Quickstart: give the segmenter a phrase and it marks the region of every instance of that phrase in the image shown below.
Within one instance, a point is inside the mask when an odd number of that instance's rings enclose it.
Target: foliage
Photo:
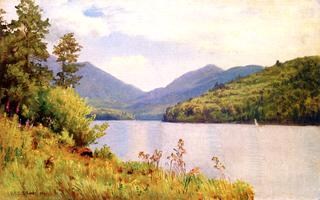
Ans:
[[[68,131],[65,129],[64,128],[58,138],[59,140],[59,144],[70,146],[74,146],[75,144],[74,140],[73,139],[72,135],[70,135]]]
[[[250,200],[254,199],[254,193],[251,186],[241,181],[232,183],[225,180],[215,180],[206,178],[199,173],[177,174],[173,174],[161,169],[145,163],[137,162],[121,162],[116,159],[108,159],[96,157],[92,158],[85,158],[81,157],[77,154],[72,153],[65,147],[59,145],[59,139],[47,129],[41,126],[35,127],[19,127],[18,123],[3,117],[0,120],[0,126],[1,130],[6,130],[0,132],[0,144],[13,149],[17,148],[21,150],[22,154],[12,154],[12,159],[6,163],[0,162],[0,194],[2,199],[75,199],[79,200],[108,199],[227,199]],[[35,137],[39,138],[39,143],[37,148],[32,148],[32,141]],[[0,151],[2,156],[4,151]],[[4,157],[0,157],[2,162]]]
[[[61,134],[61,142],[70,144],[74,143],[79,146],[87,145],[93,143],[95,139],[103,135],[107,125],[100,127],[96,126],[91,129],[90,125],[95,116],[87,117],[91,112],[91,108],[87,106],[85,101],[78,96],[72,89],[55,88],[51,86],[52,78],[52,73],[44,64],[49,55],[47,48],[47,44],[43,41],[48,33],[50,24],[48,19],[42,19],[42,11],[38,5],[32,0],[20,0],[20,2],[16,7],[18,19],[7,23],[4,19],[5,10],[0,9],[0,23],[1,29],[0,36],[0,108],[3,110],[11,117],[15,114],[17,115],[21,124],[41,124],[52,129],[56,133]],[[81,47],[76,41],[73,34],[69,33],[64,35],[58,45],[54,47],[54,52],[58,57],[58,62],[62,62],[64,76],[63,86],[77,83],[78,78],[74,74],[78,69],[78,65],[73,64],[77,61]]]
[[[111,160],[112,159],[115,157],[113,153],[111,152],[110,147],[109,147],[106,145],[103,146],[103,147],[99,149],[97,147],[94,151],[94,157],[98,158]]]
[[[104,132],[108,126],[105,124],[101,126],[96,125],[92,129],[90,126],[93,120],[94,120],[94,116],[88,117],[92,110],[80,96],[71,88],[64,89],[57,87],[57,88],[39,91],[38,95],[34,101],[34,103],[31,109],[27,110],[23,113],[26,118],[30,119],[35,122],[40,123],[47,127],[51,128],[54,132],[59,133],[63,133],[65,136],[68,135],[74,140],[77,146],[83,146],[88,145],[94,143],[97,138],[101,137],[105,134]]]
[[[52,73],[47,67],[40,64],[48,58],[49,54],[47,50],[46,44],[44,41],[45,37],[48,32],[49,24],[48,19],[42,19],[41,14],[41,9],[35,4],[33,0],[21,0],[18,6],[16,6],[16,10],[18,18],[17,20],[13,20],[9,23],[5,22],[1,15],[1,26],[6,28],[5,31],[1,31],[0,62],[0,93],[1,101],[6,103],[6,108],[8,113],[15,113],[19,114],[21,106],[30,106],[29,98],[34,95],[35,88],[48,86],[52,77]],[[1,12],[2,15],[5,12]]]
[[[276,65],[267,68],[261,72],[234,81],[221,87],[218,87],[201,96],[168,108],[164,117],[165,121],[204,122],[251,122],[255,119],[262,123],[280,123],[285,124],[289,123],[302,124],[320,124],[320,56],[309,57],[299,58],[282,63],[278,62]]]
[[[67,88],[68,87],[72,87],[74,88],[78,83],[82,77],[75,74],[79,69],[81,65],[76,63],[79,56],[78,52],[80,52],[82,47],[76,40],[73,33],[68,33],[61,37],[60,40],[58,44],[54,46],[54,49],[53,54],[57,56],[57,63],[61,63],[62,71],[57,73],[57,78],[55,78],[55,84],[59,86]]]

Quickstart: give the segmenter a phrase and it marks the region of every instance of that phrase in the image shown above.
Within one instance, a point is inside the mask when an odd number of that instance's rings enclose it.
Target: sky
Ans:
[[[298,57],[320,54],[320,0],[233,0],[110,0],[35,0],[43,10],[43,15],[50,19],[51,27],[47,40],[50,52],[62,35],[69,32],[74,32],[77,39],[83,47],[79,61],[88,61],[105,71],[126,82],[146,91],[159,87],[163,87],[182,74],[209,64],[214,64],[224,69],[242,65],[255,64],[270,66],[278,60],[283,61]],[[14,6],[18,4],[18,0],[0,0],[0,7],[7,11],[7,20],[16,17]]]

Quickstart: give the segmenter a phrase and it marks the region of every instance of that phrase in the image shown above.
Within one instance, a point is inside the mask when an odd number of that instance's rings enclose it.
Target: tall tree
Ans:
[[[0,38],[3,38],[4,37],[6,32],[7,32],[7,27],[8,27],[7,23],[4,18],[3,16],[6,12],[2,9],[0,7]]]
[[[76,73],[79,69],[81,66],[80,64],[76,63],[79,56],[79,54],[78,54],[81,50],[82,46],[77,42],[74,36],[74,33],[68,33],[66,34],[60,38],[60,40],[58,44],[54,46],[54,49],[53,54],[57,56],[57,62],[61,63],[62,71],[58,72],[56,77],[55,80],[56,85],[61,86],[66,88],[69,87],[75,87],[78,83],[82,77],[83,76],[77,76]]]
[[[2,9],[0,9],[0,86],[4,85],[2,83],[4,80],[5,69],[6,61],[6,40],[5,42],[6,37],[8,34],[8,25],[4,18],[5,11]],[[4,94],[4,88],[3,90],[1,86],[0,89],[0,100],[3,98]]]
[[[27,107],[28,102],[38,86],[48,86],[52,77],[52,72],[48,68],[48,67],[41,64],[47,59],[49,55],[46,44],[44,40],[50,25],[48,19],[42,19],[41,10],[38,5],[37,6],[33,0],[21,0],[19,4],[16,7],[16,11],[18,16],[18,20],[13,20],[9,26],[11,30],[6,43],[8,55],[7,62],[5,65],[4,75],[4,80],[1,87],[5,89],[5,96],[7,103],[15,104],[14,105],[15,112],[18,113],[22,104]]]

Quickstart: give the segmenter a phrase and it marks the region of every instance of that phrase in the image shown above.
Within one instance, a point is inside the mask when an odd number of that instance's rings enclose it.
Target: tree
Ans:
[[[0,9],[0,38],[2,39],[5,35],[7,31],[8,25],[6,21],[4,20],[3,16],[6,12],[2,9]]]
[[[66,87],[64,88],[72,87],[74,88],[78,83],[82,77],[83,76],[77,76],[76,73],[82,65],[76,63],[79,56],[79,54],[78,54],[81,50],[82,46],[77,42],[74,36],[74,33],[69,33],[61,37],[59,42],[54,48],[53,54],[57,56],[57,60],[61,65],[62,69],[63,70],[57,73],[57,77],[55,79],[55,84],[59,86]]]
[[[8,31],[8,25],[3,16],[5,13],[6,12],[2,9],[0,9],[0,86],[2,86],[2,83],[4,79],[3,74],[4,76],[5,70],[6,56],[6,41],[5,41]],[[3,95],[4,90],[0,88],[0,100],[2,99],[4,94]]]
[[[10,104],[15,106],[14,111],[18,113],[22,104],[27,105],[30,101],[31,96],[33,96],[37,87],[49,86],[52,77],[52,73],[47,66],[44,66],[40,63],[44,63],[49,56],[47,49],[47,45],[44,40],[50,26],[48,18],[43,20],[41,14],[42,10],[35,4],[33,0],[21,0],[19,4],[16,7],[16,12],[18,16],[18,20],[14,20],[9,24],[10,32],[5,40],[6,44],[6,62],[3,67],[3,78],[1,84],[1,88],[4,89],[4,97],[7,105]]]

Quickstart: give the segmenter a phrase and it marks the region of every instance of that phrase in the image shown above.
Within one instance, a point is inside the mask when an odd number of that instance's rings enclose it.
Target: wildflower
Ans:
[[[196,167],[192,169],[187,173],[190,175],[196,175],[200,174],[200,171],[199,167]]]
[[[214,163],[214,168],[218,170],[221,174],[224,179],[225,177],[225,172],[224,174],[225,167],[220,161],[218,157],[214,156],[213,155],[212,160]]]
[[[140,153],[139,151],[138,158],[142,159],[145,162],[149,164],[152,164],[156,166],[157,167],[159,167],[159,163],[162,156],[162,151],[161,151],[157,149],[156,149],[151,157],[150,154],[147,154],[142,151]]]
[[[179,173],[185,173],[186,169],[185,168],[185,163],[183,159],[183,155],[186,154],[186,150],[184,148],[184,141],[181,139],[179,139],[177,146],[179,148],[174,148],[174,153],[170,153],[172,154],[166,158],[169,160],[170,160],[170,172],[172,169],[172,167],[175,167],[175,170]]]
[[[9,113],[10,109],[10,103],[11,102],[7,101],[6,106],[6,112]]]

